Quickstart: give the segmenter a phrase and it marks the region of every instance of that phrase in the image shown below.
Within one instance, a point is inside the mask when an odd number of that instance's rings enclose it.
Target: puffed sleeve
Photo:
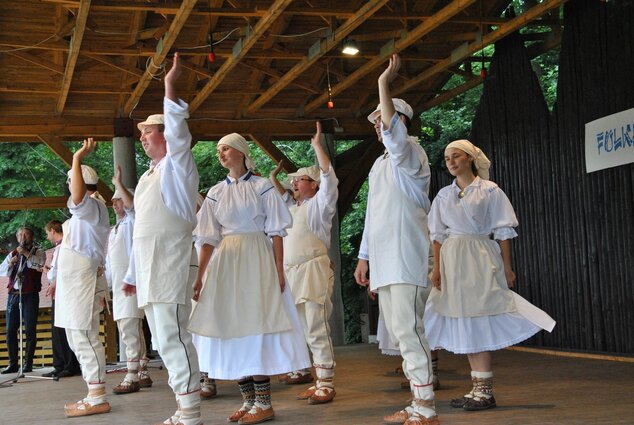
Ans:
[[[491,199],[491,204],[489,210],[490,225],[494,235],[494,239],[499,240],[505,240],[514,238],[518,236],[514,228],[518,226],[518,221],[516,217],[515,212],[507,196],[499,187],[495,187],[490,193]]]
[[[447,239],[447,225],[443,222],[441,213],[442,211],[442,196],[439,192],[431,205],[431,209],[428,218],[428,222],[430,233],[431,240],[437,242],[441,244]]]
[[[218,201],[210,191],[204,201],[198,215],[199,220],[197,225],[193,232],[196,241],[195,243],[198,249],[206,244],[214,247],[218,246],[222,238],[221,225],[218,221],[216,215],[216,210],[219,206]]]
[[[264,188],[260,196],[265,215],[264,230],[268,237],[276,236],[285,237],[287,234],[286,229],[292,226],[292,217],[288,208],[279,193],[275,190],[273,186]]]

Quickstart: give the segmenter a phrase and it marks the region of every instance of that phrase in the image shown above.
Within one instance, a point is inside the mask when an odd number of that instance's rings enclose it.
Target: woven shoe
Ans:
[[[238,422],[241,425],[246,425],[255,424],[263,422],[274,419],[275,414],[272,407],[264,410],[257,406],[253,406],[251,410],[244,415],[242,417]]]
[[[142,370],[138,372],[139,379],[139,383],[141,388],[148,388],[152,386],[153,382],[149,375],[148,375],[147,371]]]
[[[326,387],[321,387],[314,392],[308,399],[308,404],[313,405],[318,404],[322,404],[330,402],[333,400],[336,394],[334,388]]]
[[[429,418],[418,414],[414,414],[405,421],[403,425],[440,425],[439,421],[438,416],[434,416]]]
[[[316,386],[312,386],[296,395],[296,399],[301,400],[305,400],[310,398],[317,390]]]
[[[303,374],[295,372],[293,372],[283,375],[279,378],[279,382],[283,384],[289,385],[293,385],[304,384],[313,382],[314,378],[310,373],[306,374]]]
[[[140,382],[129,381],[124,379],[119,385],[113,388],[113,394],[127,394],[137,392],[140,390]]]
[[[464,405],[462,406],[464,410],[469,411],[475,411],[484,410],[496,407],[496,401],[492,394],[489,398],[485,397],[475,396],[472,398],[468,398]]]
[[[410,412],[404,409],[396,412],[390,415],[384,416],[383,421],[384,423],[391,424],[404,424],[412,415]]]
[[[245,402],[242,406],[231,415],[227,418],[227,421],[232,422],[237,422],[245,415],[251,410],[252,406],[246,403]]]
[[[106,413],[110,412],[111,408],[110,404],[106,402],[94,405],[93,405],[82,400],[75,403],[65,404],[65,416],[70,418],[71,417],[78,417],[99,414]]]

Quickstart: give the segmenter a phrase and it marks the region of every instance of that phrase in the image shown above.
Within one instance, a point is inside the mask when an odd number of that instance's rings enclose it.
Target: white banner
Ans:
[[[634,108],[604,117],[588,123],[585,126],[585,145],[586,167],[587,173],[630,163],[634,163]]]

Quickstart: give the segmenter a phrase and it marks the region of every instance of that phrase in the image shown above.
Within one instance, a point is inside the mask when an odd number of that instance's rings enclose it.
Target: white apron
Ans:
[[[497,242],[486,236],[464,235],[466,236],[450,235],[442,245],[440,258],[441,290],[433,289],[430,295],[434,310],[442,316],[451,317],[471,317],[488,316],[513,312],[517,310],[512,292],[507,285],[503,262]]]
[[[94,299],[97,291],[104,291],[103,282],[101,278],[98,285],[97,273],[98,261],[78,254],[70,248],[70,224],[67,220],[63,225],[64,234],[58,257],[58,268],[56,292],[56,303],[54,323],[56,327],[78,330],[94,330],[92,320],[95,306]]]
[[[403,283],[427,286],[429,239],[426,212],[405,195],[394,181],[392,166],[390,159],[384,159],[376,164],[369,177],[371,204],[368,247],[370,262],[370,279],[371,291],[393,283]]]
[[[284,240],[284,264],[286,277],[290,286],[295,304],[311,301],[320,304],[324,304],[334,282],[334,272],[330,267],[330,259],[325,245],[310,229],[308,225],[308,209],[305,203],[299,206],[293,206],[289,209],[293,217],[293,224]]]
[[[275,265],[272,244],[268,237],[262,232],[226,235],[212,254],[205,281],[198,302],[194,307],[190,319],[188,330],[196,334],[221,339],[233,339],[263,334],[272,334],[290,331],[292,327],[288,312],[284,307],[283,296],[280,289],[278,275]]]
[[[144,175],[139,181],[134,198],[135,218],[133,242],[133,248],[135,259],[138,307],[143,308],[149,303],[170,303],[185,304],[187,299],[187,285],[192,255],[192,236],[193,224],[170,211],[165,205],[160,192],[160,169]]]
[[[129,257],[125,245],[127,226],[115,226],[111,231],[111,236],[109,239],[108,252],[109,264],[111,268],[110,272],[112,278],[113,300],[113,318],[115,321],[126,318],[143,318],[143,311],[138,308],[137,298],[136,294],[127,297],[123,292],[123,281],[129,265]]]

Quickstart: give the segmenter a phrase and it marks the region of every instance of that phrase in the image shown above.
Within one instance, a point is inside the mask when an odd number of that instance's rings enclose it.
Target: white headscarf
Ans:
[[[451,148],[456,148],[462,150],[474,159],[474,163],[478,173],[479,177],[486,180],[489,180],[489,170],[491,162],[481,150],[477,147],[467,140],[457,140],[450,143],[445,149],[445,155],[447,150]]]
[[[219,140],[218,145],[222,145],[223,144],[231,147],[241,152],[245,155],[245,165],[248,170],[255,171],[255,165],[250,155],[249,151],[249,147],[244,137],[237,133],[232,133],[227,135],[226,135]]]

